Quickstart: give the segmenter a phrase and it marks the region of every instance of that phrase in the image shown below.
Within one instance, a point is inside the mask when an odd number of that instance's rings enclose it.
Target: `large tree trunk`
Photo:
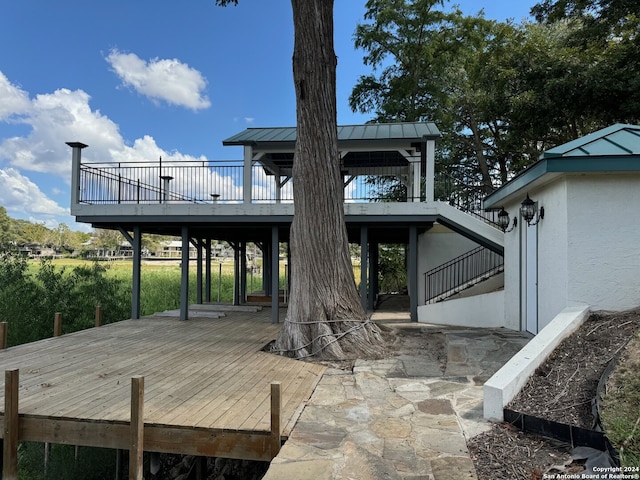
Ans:
[[[361,306],[350,259],[343,207],[343,190],[337,140],[336,99],[336,58],[333,46],[333,0],[292,0],[295,38],[293,64],[293,72],[297,103],[297,137],[293,166],[293,190],[295,214],[290,233],[291,271],[291,294],[286,318],[276,343],[276,348],[299,358],[311,355],[333,358],[350,358],[378,352],[381,342],[379,329],[366,319],[366,313]]]

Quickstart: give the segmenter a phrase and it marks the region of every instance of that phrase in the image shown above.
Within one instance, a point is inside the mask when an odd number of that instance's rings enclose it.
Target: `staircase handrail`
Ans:
[[[471,184],[461,182],[460,180],[444,172],[437,172],[435,179],[435,192],[436,200],[445,202],[468,214],[473,216],[490,225],[500,228],[497,222],[497,211],[485,211],[483,208],[483,199],[487,194],[485,185],[475,181]]]
[[[425,285],[425,304],[434,303],[454,294],[504,270],[504,260],[503,256],[482,246],[473,249],[424,273]]]

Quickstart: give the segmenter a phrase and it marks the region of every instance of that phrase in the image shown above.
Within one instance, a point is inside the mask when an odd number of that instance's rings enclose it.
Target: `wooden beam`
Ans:
[[[271,432],[266,430],[262,431],[247,431],[152,425],[146,424],[144,432],[144,450],[165,453],[262,461],[271,461],[270,448]],[[56,419],[24,415],[20,420],[19,435],[21,441],[47,442],[61,444],[128,450],[130,446],[130,438],[131,430],[129,422],[98,422],[83,420]]]
[[[2,478],[5,480],[17,480],[18,476],[18,460],[17,455],[19,432],[18,393],[19,385],[19,369],[5,370],[4,412],[3,448]]]
[[[54,314],[54,328],[53,335],[54,337],[58,337],[62,335],[62,315],[59,311]]]
[[[7,348],[8,328],[8,323],[6,322],[0,322],[0,350],[3,350]]]
[[[271,443],[270,447],[271,457],[275,458],[279,451],[281,446],[281,386],[280,382],[271,382]]]
[[[129,479],[134,480],[143,480],[144,422],[144,377],[140,376],[134,376],[131,380],[131,411],[130,432]]]

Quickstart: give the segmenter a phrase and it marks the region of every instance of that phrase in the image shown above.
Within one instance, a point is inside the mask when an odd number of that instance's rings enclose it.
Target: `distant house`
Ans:
[[[19,250],[20,254],[31,258],[54,257],[58,255],[58,252],[54,249],[50,247],[44,246],[38,243],[27,243],[19,246]]]

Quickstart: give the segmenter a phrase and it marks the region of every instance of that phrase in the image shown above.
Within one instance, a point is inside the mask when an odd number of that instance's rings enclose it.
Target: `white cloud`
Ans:
[[[207,82],[201,73],[176,59],[163,59],[155,58],[147,62],[132,53],[122,53],[115,49],[109,53],[106,59],[125,86],[131,87],[141,94],[155,100],[161,100],[171,104],[181,106],[195,110],[208,108],[211,104],[205,93]]]
[[[25,106],[12,112],[14,122],[22,123],[31,126],[29,135],[4,139],[0,144],[0,160],[8,161],[10,165],[20,169],[57,174],[68,182],[70,178],[70,153],[65,141],[82,141],[94,147],[94,151],[105,152],[122,149],[124,143],[116,124],[99,112],[91,110],[89,103],[90,96],[82,90],[71,91],[67,89],[60,89],[51,94],[39,94]]]
[[[90,145],[82,153],[83,162],[136,162],[139,166],[156,165],[160,156],[163,160],[163,168],[178,179],[179,171],[174,168],[187,162],[204,162],[207,158],[187,155],[177,151],[167,151],[161,148],[152,136],[146,135],[129,144],[125,143],[117,124],[90,106],[90,96],[82,90],[59,89],[52,93],[40,93],[31,98],[29,94],[14,85],[0,71],[0,103],[2,110],[0,122],[19,123],[29,128],[28,133],[20,136],[0,138],[0,203],[12,218],[25,218],[50,225],[61,222],[71,225],[75,222],[69,211],[43,192],[49,192],[54,195],[67,192],[71,176],[71,150],[64,141],[77,141]],[[240,181],[231,171],[220,174],[204,168],[203,173],[197,180],[207,192],[219,191],[229,198],[241,198]],[[76,224],[72,229],[85,229],[82,225]],[[49,174],[29,176],[29,172]],[[189,173],[183,168],[182,173]]]
[[[5,169],[0,169],[0,204],[6,208],[10,215],[13,213],[36,215],[48,215],[55,216],[68,214],[68,211],[46,196],[37,185],[14,168],[9,168]]]
[[[30,103],[27,93],[18,87],[11,84],[5,75],[0,70],[0,120],[5,120],[11,118],[13,115],[20,114],[28,110]]]

